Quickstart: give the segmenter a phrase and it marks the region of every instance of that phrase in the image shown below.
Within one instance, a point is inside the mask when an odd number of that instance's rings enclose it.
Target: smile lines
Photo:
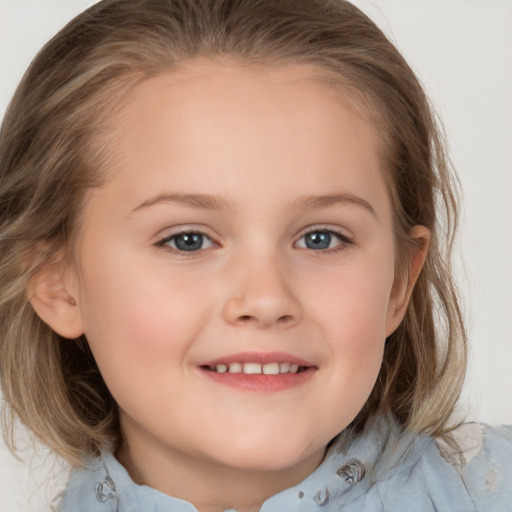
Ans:
[[[247,362],[245,363],[235,362],[228,364],[217,364],[213,366],[208,365],[203,367],[209,371],[220,373],[256,375],[261,375],[296,374],[307,369],[307,367],[291,363],[280,363],[274,362],[262,364],[254,362]]]

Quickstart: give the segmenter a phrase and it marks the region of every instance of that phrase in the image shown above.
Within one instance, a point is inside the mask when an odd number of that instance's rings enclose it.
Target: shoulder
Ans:
[[[439,452],[444,459],[456,470],[475,504],[476,510],[512,510],[512,426],[492,427],[475,423],[468,423],[455,430],[451,435],[451,442],[438,441]]]
[[[442,440],[426,435],[419,435],[403,431],[391,417],[374,423],[361,435],[345,443],[340,442],[316,472],[298,486],[271,499],[262,511],[288,510],[313,511],[320,507],[322,511],[373,512],[512,512],[512,427],[493,428],[475,424],[464,424]],[[302,503],[293,508],[297,496],[301,497]],[[287,507],[282,506],[285,498]]]
[[[379,447],[379,455],[375,463],[369,465],[370,484],[362,494],[345,509],[351,512],[357,510],[405,512],[494,512],[512,512],[512,426],[494,428],[480,424],[468,423],[461,426],[442,439],[433,438],[427,435],[412,436],[401,431],[397,439],[389,438],[390,444]]]

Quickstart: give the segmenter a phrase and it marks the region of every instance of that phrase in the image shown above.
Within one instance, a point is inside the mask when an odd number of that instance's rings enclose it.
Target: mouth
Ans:
[[[198,367],[201,372],[214,381],[223,384],[245,391],[253,391],[274,392],[297,386],[309,380],[318,368],[311,363],[287,354],[270,354],[244,353],[200,364]]]

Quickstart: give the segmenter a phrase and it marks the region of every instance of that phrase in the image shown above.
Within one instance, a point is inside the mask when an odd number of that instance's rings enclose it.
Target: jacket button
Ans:
[[[330,493],[328,489],[326,489],[324,493],[320,490],[316,493],[313,499],[317,505],[321,507],[326,505],[329,501],[330,497]]]
[[[366,469],[362,462],[354,458],[349,460],[346,464],[342,466],[336,471],[337,475],[341,477],[347,484],[352,485],[361,481],[365,477],[366,473]]]
[[[117,497],[115,484],[113,480],[108,475],[104,480],[96,485],[96,496],[98,501],[103,502],[113,499],[117,501]]]

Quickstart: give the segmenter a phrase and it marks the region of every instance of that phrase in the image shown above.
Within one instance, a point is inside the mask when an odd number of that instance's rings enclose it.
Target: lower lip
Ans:
[[[310,367],[305,370],[294,374],[289,373],[273,375],[257,374],[229,373],[220,373],[200,368],[199,369],[202,373],[215,382],[232,387],[239,390],[272,393],[292,388],[300,385],[312,378],[316,370],[316,367]]]

